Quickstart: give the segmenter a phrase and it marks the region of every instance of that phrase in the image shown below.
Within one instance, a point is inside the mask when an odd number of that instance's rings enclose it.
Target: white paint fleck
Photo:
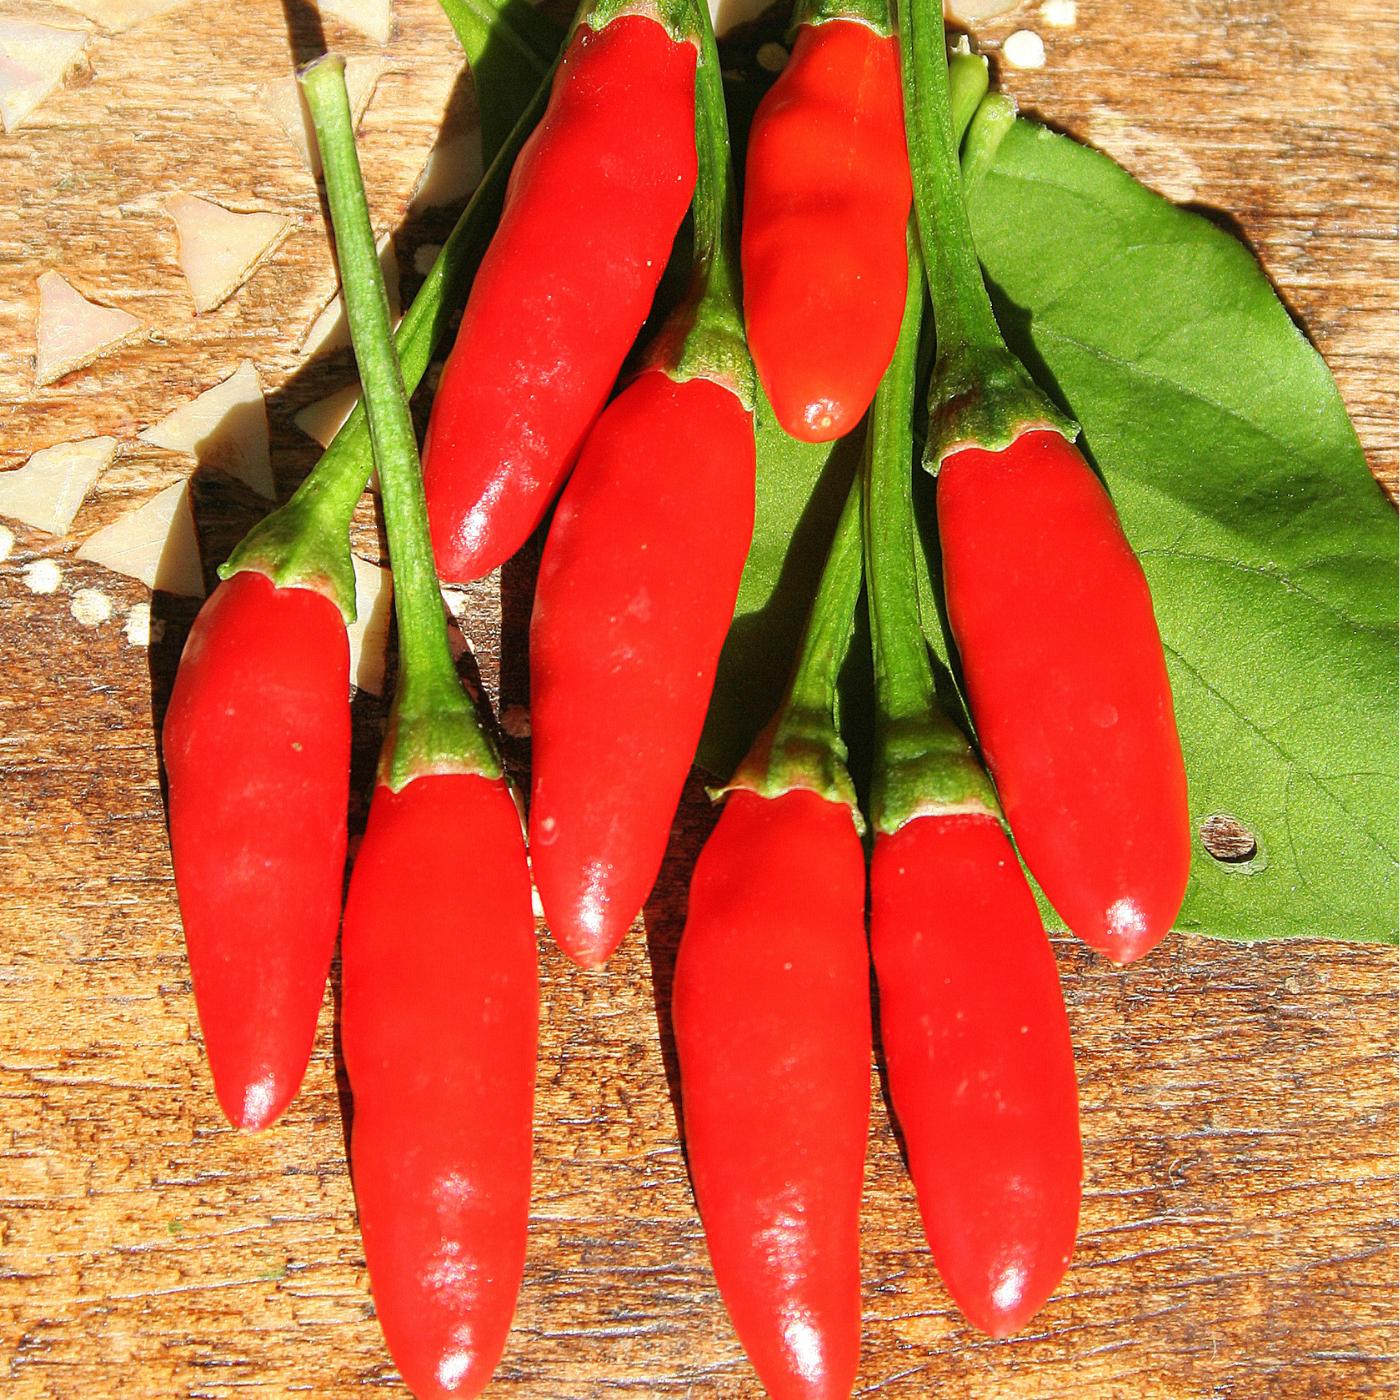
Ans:
[[[33,593],[45,595],[54,593],[60,584],[62,577],[62,570],[58,563],[51,559],[42,559],[33,562],[26,566],[22,575],[25,583]]]
[[[789,55],[787,49],[781,44],[774,42],[767,42],[760,46],[756,56],[759,66],[771,73],[780,73],[786,65]]]
[[[961,21],[965,23],[989,18],[1003,14],[1017,7],[1019,0],[944,0],[944,12],[946,18]]]
[[[232,375],[171,412],[163,420],[139,434],[140,441],[193,456],[201,465],[216,468],[241,481],[267,500],[276,499],[270,463],[269,436],[264,394],[257,369],[246,359]]]
[[[1002,52],[1008,63],[1017,68],[1024,69],[1036,69],[1044,66],[1046,59],[1044,43],[1038,34],[1029,30],[1019,30],[1008,36],[1003,45]]]
[[[8,527],[0,526],[0,561],[7,559],[11,552],[15,542],[13,533]]]
[[[35,108],[59,86],[68,70],[76,64],[89,38],[87,30],[62,28],[27,22],[6,16],[0,18],[0,121],[6,134],[13,132]]]
[[[502,728],[508,736],[514,739],[528,738],[531,733],[530,717],[527,709],[519,705],[511,705],[506,707],[501,716]]]
[[[197,196],[177,195],[167,201],[166,208],[176,225],[179,241],[178,259],[198,312],[212,311],[234,293],[281,244],[294,227],[291,216],[267,211],[238,212]]]
[[[110,461],[117,447],[117,440],[109,435],[76,442],[65,442],[34,452],[23,466],[0,474],[0,514],[56,536],[65,535],[88,491]]]
[[[88,301],[59,274],[51,270],[43,273],[37,280],[40,297],[36,336],[35,388],[43,387],[75,370],[86,366],[99,356],[125,342],[139,332],[140,324],[136,317],[126,312]]]
[[[1041,17],[1048,26],[1059,28],[1073,28],[1077,21],[1077,9],[1076,0],[1045,0],[1040,9]]]
[[[96,627],[109,620],[112,612],[111,598],[99,590],[90,588],[83,588],[75,591],[70,602],[70,612],[76,621],[85,626]]]
[[[126,639],[130,645],[138,647],[148,647],[152,636],[152,623],[150,602],[142,602],[134,605],[128,611],[124,630]]]
[[[420,244],[414,253],[413,264],[415,272],[422,276],[426,276],[431,270],[442,249],[442,245],[430,243]]]

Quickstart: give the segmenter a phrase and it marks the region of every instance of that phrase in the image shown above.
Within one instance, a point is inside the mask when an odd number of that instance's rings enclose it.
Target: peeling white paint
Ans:
[[[116,451],[117,440],[109,435],[76,442],[62,443],[36,451],[20,468],[0,474],[0,514],[55,536],[65,535],[83,500]]]
[[[245,359],[233,375],[171,412],[163,420],[138,434],[141,441],[194,457],[201,465],[216,468],[241,481],[269,501],[276,498],[270,462],[269,436],[263,389],[255,366]]]
[[[126,312],[89,301],[78,293],[61,275],[51,270],[41,274],[37,280],[40,296],[39,316],[36,326],[36,357],[35,388],[40,388],[89,363],[137,334],[140,328],[138,318]]]
[[[149,602],[141,602],[132,606],[128,611],[124,631],[128,644],[143,648],[149,646],[152,634],[151,608]]]
[[[87,30],[62,28],[27,22],[7,16],[0,18],[0,121],[6,134],[13,132],[37,106],[61,84],[65,75],[77,62],[90,37]]]
[[[1040,9],[1041,17],[1048,26],[1058,28],[1073,28],[1077,21],[1077,7],[1076,0],[1045,0]]]
[[[293,219],[288,215],[265,211],[239,213],[197,196],[177,195],[167,201],[166,208],[176,225],[179,238],[179,262],[190,289],[198,313],[214,310],[255,273],[259,265],[273,254],[293,228]]]
[[[1046,59],[1044,43],[1040,36],[1033,31],[1027,30],[1018,30],[1010,35],[1003,43],[1002,52],[1007,62],[1014,67],[1022,69],[1037,69],[1044,66]]]

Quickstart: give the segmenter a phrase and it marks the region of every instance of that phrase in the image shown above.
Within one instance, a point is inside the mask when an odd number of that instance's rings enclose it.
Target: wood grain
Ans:
[[[0,1391],[30,1397],[402,1394],[374,1317],[345,1158],[333,977],[305,1087],[282,1124],[254,1139],[226,1128],[209,1087],[171,879],[154,734],[194,604],[157,595],[149,647],[127,640],[126,621],[147,590],[71,557],[84,538],[189,469],[187,462],[132,441],[137,431],[252,358],[268,388],[277,484],[284,495],[317,456],[290,423],[296,409],[349,379],[346,353],[304,366],[295,349],[335,282],[316,186],[252,94],[315,37],[314,12],[268,0],[182,7],[121,35],[94,35],[85,71],[0,144],[0,468],[54,442],[110,431],[123,445],[63,541],[20,527],[0,571],[0,891],[7,937],[0,986]],[[932,1270],[876,1071],[864,1218],[865,1342],[859,1393],[896,1397],[1351,1397],[1396,1394],[1397,959],[1394,950],[1310,943],[1245,947],[1175,936],[1142,966],[1121,972],[1067,940],[1056,943],[1079,1061],[1087,1186],[1078,1252],[1061,1290],[1021,1338],[990,1343],[963,1324]],[[1396,88],[1393,11],[1376,0],[1147,4],[1140,0],[1080,0],[1074,28],[1051,28],[1031,4],[977,27],[988,46],[1027,26],[1046,38],[1046,68],[999,74],[1026,109],[1106,151],[1161,192],[1229,216],[1332,367],[1377,477],[1396,493]],[[697,778],[688,787],[661,879],[638,927],[604,974],[580,974],[540,935],[543,996],[532,1231],[525,1287],[493,1396],[756,1396],[761,1393],[716,1295],[684,1168],[666,1004],[689,870],[713,819]],[[402,265],[450,227],[447,214],[406,222],[407,200],[448,102],[470,102],[455,41],[432,0],[398,0],[392,61],[360,130],[375,225],[395,231]],[[179,191],[296,216],[290,240],[222,309],[195,316],[162,200]],[[31,377],[38,275],[48,268],[143,321],[145,339],[36,394]],[[461,595],[479,674],[500,709],[528,704],[524,644],[534,563],[528,554]],[[193,492],[206,564],[216,564],[261,509],[245,489],[200,471]],[[361,695],[354,705],[356,788],[364,793],[383,728],[383,703]],[[114,604],[110,621],[86,627],[69,612],[77,588],[99,588]],[[27,0],[4,0],[3,13],[73,23],[72,13]],[[61,566],[54,592],[33,592],[25,568],[47,558]],[[356,548],[381,557],[372,502],[357,519]],[[329,18],[324,38],[351,53],[376,49]],[[525,775],[529,740],[505,738],[510,767]]]

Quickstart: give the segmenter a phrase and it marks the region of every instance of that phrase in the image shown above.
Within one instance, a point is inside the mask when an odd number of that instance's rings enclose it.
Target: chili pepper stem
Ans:
[[[348,541],[349,524],[374,464],[364,403],[360,401],[307,478],[284,506],[255,525],[219,570],[221,580],[246,569],[264,573],[279,587],[300,586],[321,592],[336,604],[348,624],[356,619],[354,576]],[[394,341],[406,390],[411,393],[421,380],[436,346],[447,332],[453,311],[461,304],[488,243],[516,155],[544,112],[557,60],[545,76],[472,195],[395,334]]]
[[[730,390],[750,412],[756,404],[757,381],[745,339],[741,307],[737,204],[720,64],[708,7],[703,1],[692,6],[699,25],[700,57],[696,74],[696,138],[698,162],[694,199],[694,247],[691,283],[684,299],[668,319],[648,352],[643,369],[660,369],[676,382],[705,377]]]
[[[998,451],[1026,431],[1053,429],[1073,441],[1079,428],[1049,401],[1004,344],[981,273],[967,217],[957,150],[941,0],[911,0],[897,7],[907,132],[918,232],[925,257],[938,335],[938,350],[929,397],[930,423],[924,463],[934,470],[950,454],[971,445]]]
[[[862,24],[881,37],[888,37],[894,33],[894,25],[891,18],[889,0],[799,0],[794,6],[786,37],[790,45],[799,28],[804,25],[816,25],[838,20],[844,20]]]
[[[866,494],[865,567],[876,684],[875,762],[871,796],[872,822],[877,832],[892,834],[916,816],[979,812],[1000,817],[995,791],[962,732],[938,705],[932,668],[921,625],[914,551],[911,476],[914,448],[911,423],[923,298],[923,266],[912,224],[908,236],[909,274],[904,316],[895,353],[872,406],[862,467]]]
[[[845,501],[802,637],[792,680],[779,710],[760,734],[728,785],[710,791],[714,800],[740,788],[770,799],[796,789],[807,789],[850,808],[858,832],[864,834],[865,824],[847,767],[847,749],[838,732],[834,714],[839,673],[854,629],[854,615],[863,579],[863,480],[857,471]]]
[[[390,316],[356,153],[342,58],[330,54],[305,67],[300,74],[320,146],[350,328],[362,382],[374,459],[379,467],[385,522],[395,579],[395,606],[399,629],[400,677],[381,763],[381,779],[397,792],[414,777],[427,772],[468,772],[496,778],[501,770],[497,755],[461,685],[452,660],[431,546],[415,436],[390,327]]]

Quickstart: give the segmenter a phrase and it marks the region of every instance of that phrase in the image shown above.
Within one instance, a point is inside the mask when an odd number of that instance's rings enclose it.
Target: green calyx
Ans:
[[[869,418],[864,459],[866,579],[876,683],[875,753],[871,793],[872,824],[878,833],[891,834],[918,816],[973,812],[1001,816],[994,789],[961,729],[940,709],[919,610],[911,479],[914,457],[912,421],[923,298],[923,265],[912,226],[908,238],[909,268],[905,310],[895,353],[877,392]]]
[[[218,571],[223,580],[245,569],[264,573],[279,587],[305,587],[324,594],[336,604],[348,624],[356,619],[354,576],[348,538],[351,519],[374,464],[365,406],[359,403],[310,474],[287,503],[253,528]],[[394,336],[404,385],[410,393],[420,382],[434,350],[448,331],[453,311],[463,303],[497,222],[511,168],[526,138],[538,123],[548,99],[554,67],[549,69],[491,162]]]
[[[802,638],[793,677],[783,703],[728,784],[711,792],[714,798],[740,787],[770,799],[803,788],[850,808],[858,832],[864,833],[865,824],[846,764],[847,752],[835,722],[838,674],[850,643],[863,574],[863,482],[857,473],[843,507]]]
[[[585,22],[594,31],[600,30],[619,17],[633,15],[651,19],[660,24],[675,43],[691,42],[703,53],[703,32],[697,6],[689,0],[596,0],[596,4],[586,0],[572,27]]]
[[[788,43],[793,41],[799,28],[804,25],[814,25],[841,20],[863,24],[881,37],[888,37],[896,31],[889,0],[799,0],[794,6],[787,34]]]
[[[965,208],[941,0],[910,0],[897,9],[905,119],[919,237],[927,263],[938,343],[929,396],[929,433],[923,461],[931,471],[954,452],[973,446],[1000,451],[1023,432],[1048,427],[1073,440],[1079,427],[1056,408],[1004,346],[982,275]]]
[[[332,54],[307,66],[299,73],[320,147],[353,347],[361,377],[374,462],[377,466],[395,584],[394,596],[400,647],[400,674],[379,776],[395,790],[425,773],[462,772],[499,777],[500,762],[459,682],[450,652],[438,580],[434,566],[416,439],[391,331],[388,301],[378,260],[356,153],[342,58]]]
[[[719,58],[706,0],[695,0],[692,9],[702,35],[696,77],[696,139],[698,166],[693,208],[695,234],[691,282],[684,298],[649,347],[643,368],[661,370],[678,383],[697,378],[709,379],[730,390],[751,413],[756,405],[757,379],[745,338],[739,282],[738,211]]]

